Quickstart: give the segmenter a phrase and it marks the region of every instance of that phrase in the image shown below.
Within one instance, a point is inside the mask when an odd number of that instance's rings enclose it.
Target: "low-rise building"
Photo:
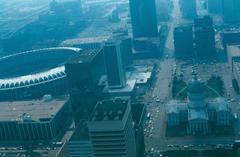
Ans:
[[[32,142],[36,142],[44,140],[45,141],[50,141],[57,137],[59,133],[64,127],[69,120],[72,120],[72,112],[70,103],[68,97],[62,97],[64,98],[51,99],[49,98],[41,100],[22,101],[8,102],[0,102],[1,109],[0,120],[0,137],[1,141],[20,141],[24,142],[28,141]]]
[[[232,28],[230,29],[226,29],[221,32],[222,43],[225,50],[226,51],[228,45],[236,45],[240,43],[240,29],[236,28]]]
[[[240,62],[240,45],[238,44],[236,45],[228,45],[227,48],[228,62],[231,68],[231,70],[233,73],[237,72],[236,75],[238,72],[237,73],[238,69],[238,62]],[[234,70],[235,68],[235,72]]]

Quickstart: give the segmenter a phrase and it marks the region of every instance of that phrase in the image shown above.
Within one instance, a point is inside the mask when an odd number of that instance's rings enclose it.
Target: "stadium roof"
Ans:
[[[7,90],[25,87],[32,86],[52,81],[66,77],[64,63],[73,55],[78,53],[81,49],[77,48],[65,47],[58,47],[54,48],[50,48],[34,50],[11,55],[0,58],[0,63],[7,65],[1,68],[0,90]],[[19,60],[19,63],[14,63]]]

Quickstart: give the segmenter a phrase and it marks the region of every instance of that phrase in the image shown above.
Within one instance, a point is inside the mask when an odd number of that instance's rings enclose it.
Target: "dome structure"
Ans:
[[[205,88],[204,83],[199,79],[198,78],[196,72],[194,75],[193,73],[193,77],[191,81],[188,85],[187,89],[188,103],[189,107],[192,108],[199,108],[204,107],[206,106],[205,99],[205,91],[204,93]]]

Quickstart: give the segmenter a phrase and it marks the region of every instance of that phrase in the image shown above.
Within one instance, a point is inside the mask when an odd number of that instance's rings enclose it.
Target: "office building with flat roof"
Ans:
[[[77,54],[70,59],[68,61],[65,65],[66,73],[68,80],[69,87],[70,89],[75,88],[77,88],[84,91],[87,90],[91,90],[95,88],[98,82],[100,77],[105,73],[104,61],[103,54],[103,49],[101,48],[99,49],[90,49],[84,50],[80,53]]]
[[[66,124],[66,122],[72,119],[71,113],[72,113],[70,102],[68,97],[65,97],[56,99],[36,100],[26,101],[4,102],[0,102],[1,109],[0,118],[0,139],[3,141],[34,141],[36,142],[42,140],[46,141],[50,141],[54,139],[64,127]]]
[[[226,51],[227,46],[230,45],[235,45],[240,44],[240,29],[238,28],[233,28],[229,29],[224,29],[221,33],[222,43],[225,50]]]
[[[123,99],[117,98],[112,100],[105,100],[98,103],[95,108],[89,121],[88,122],[88,126],[90,138],[93,148],[93,153],[94,157],[111,157],[115,156],[128,157],[137,157],[136,144],[133,119],[131,109],[130,103],[128,99]]]
[[[99,147],[106,142],[106,147],[115,148],[113,147],[117,145],[117,141],[109,141],[115,136],[112,136],[114,132],[125,134],[122,130],[126,129],[123,126],[120,132],[115,129],[105,132],[98,131],[93,133],[89,131],[88,124],[86,120],[80,121],[70,139],[66,144],[67,150],[67,155],[71,157],[93,157],[94,152],[94,148],[96,148],[96,144]],[[134,124],[130,132],[134,131],[135,143],[136,143],[135,148],[137,153],[137,157],[143,157],[145,152],[144,131],[143,127],[146,115],[146,109],[144,103],[129,103],[129,97],[120,97],[122,98],[117,98],[100,101],[97,104],[97,106],[107,103],[111,105],[109,109],[108,105],[106,110],[104,108],[103,115],[113,116],[116,115],[125,114],[120,111],[122,107],[125,111],[125,107],[121,106],[128,103],[131,109],[132,119],[133,120],[132,124]],[[89,134],[94,134],[92,136],[108,134],[109,142],[103,137],[100,142],[93,143],[91,139],[91,135]],[[118,117],[119,119],[114,120],[110,117],[107,121],[105,117],[103,121],[107,122],[109,120],[113,125],[117,124],[126,126],[126,124],[116,123],[122,121],[123,117]],[[98,111],[94,110],[92,115],[102,114]],[[124,141],[120,142],[122,147],[124,147]],[[105,126],[109,129],[111,129],[111,126]],[[90,120],[91,122],[92,117],[91,115]],[[106,151],[107,148],[103,150]],[[98,139],[93,139],[96,140]]]
[[[82,118],[86,119],[91,112],[100,97],[99,94],[102,90],[102,86],[98,86],[99,79],[105,74],[104,57],[103,50],[102,48],[98,49],[92,49],[84,50],[80,53],[79,53],[70,59],[68,61],[65,65],[66,73],[70,92],[71,103],[73,107],[75,122],[79,122],[77,121]]]

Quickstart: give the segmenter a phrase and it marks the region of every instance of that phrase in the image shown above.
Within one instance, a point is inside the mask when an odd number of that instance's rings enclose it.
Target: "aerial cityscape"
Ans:
[[[240,0],[0,0],[0,157],[240,157],[240,7]]]

